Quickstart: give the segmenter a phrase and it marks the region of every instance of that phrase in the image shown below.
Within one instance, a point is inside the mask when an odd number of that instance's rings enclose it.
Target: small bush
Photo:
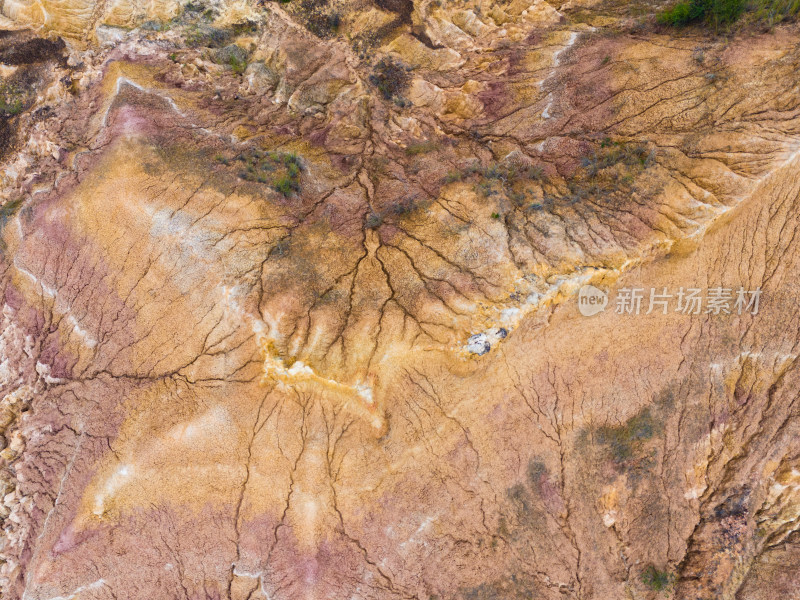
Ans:
[[[10,117],[19,114],[24,110],[27,101],[25,93],[13,85],[1,83],[0,86],[0,116]]]
[[[18,114],[23,111],[23,105],[21,100],[15,100],[11,102],[8,102],[4,100],[0,100],[0,114],[7,116],[13,116]]]
[[[246,60],[241,60],[234,56],[229,59],[229,64],[233,72],[237,75],[242,75],[245,71],[248,64]]]
[[[379,61],[375,66],[369,80],[379,91],[386,100],[391,100],[395,97],[399,97],[407,89],[410,79],[408,73],[405,68],[387,57]]]
[[[233,24],[232,29],[234,36],[251,35],[258,33],[258,23],[250,20],[246,20],[239,23]]]
[[[243,74],[247,66],[247,61],[249,54],[246,50],[235,44],[231,44],[217,50],[213,54],[214,61],[220,64],[225,64],[231,67],[235,74]]]
[[[314,2],[309,0],[305,0],[301,5],[300,16],[306,28],[316,36],[324,39],[333,37],[341,25],[342,18],[339,12],[326,9],[327,2]]]
[[[272,188],[286,196],[290,196],[294,191],[299,191],[299,187],[294,179],[286,173],[277,177],[272,183]]]
[[[235,160],[243,164],[238,173],[238,177],[245,180],[263,184],[268,184],[276,191],[286,196],[301,191],[300,179],[303,166],[300,158],[296,153],[268,152],[252,148],[235,156]],[[231,159],[222,155],[217,155],[214,160],[226,166],[231,163]]]
[[[694,10],[690,1],[682,1],[670,8],[663,11],[656,17],[659,24],[671,26],[682,26],[699,19],[701,15],[698,11]]]
[[[230,33],[225,30],[205,25],[198,25],[196,24],[189,28],[185,38],[186,44],[190,47],[196,48],[200,47],[219,48],[223,46],[230,38]]]
[[[471,164],[460,171],[450,171],[443,180],[444,183],[451,183],[464,180],[473,177],[477,178],[475,189],[479,194],[488,197],[502,192],[517,205],[521,206],[530,194],[534,193],[529,184],[533,182],[543,182],[545,178],[542,169],[537,166],[529,165],[512,160],[512,161],[495,162],[488,165]]]
[[[23,198],[16,198],[18,199],[8,201],[0,206],[0,231],[4,228],[9,219],[11,219],[20,209],[23,203]],[[0,251],[6,251],[6,242],[0,237]]]
[[[674,581],[674,575],[666,571],[660,571],[655,566],[651,565],[641,573],[641,579],[644,584],[652,590],[657,591],[663,591],[670,587]]]
[[[461,181],[462,177],[462,173],[458,171],[451,171],[447,173],[444,179],[444,183],[453,183],[457,181]]]
[[[371,213],[366,217],[365,224],[366,229],[377,229],[383,222],[383,218],[379,214],[375,213]]]
[[[622,142],[614,142],[607,138],[600,143],[600,149],[582,160],[582,165],[587,171],[589,177],[595,177],[603,170],[618,164],[628,167],[645,167],[649,165],[653,158],[651,151],[644,144],[629,144]]]

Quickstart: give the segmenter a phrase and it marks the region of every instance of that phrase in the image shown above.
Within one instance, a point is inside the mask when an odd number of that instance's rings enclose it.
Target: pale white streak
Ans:
[[[126,484],[130,477],[133,467],[130,465],[122,465],[113,473],[105,483],[101,491],[96,494],[93,512],[96,515],[102,515],[105,509],[105,504],[106,500],[113,496],[118,490]]]
[[[19,266],[15,260],[13,265],[16,270],[29,278],[36,286],[40,287],[45,296],[55,299],[57,295],[57,290],[46,285],[31,272],[23,267]],[[81,327],[79,321],[72,315],[67,316],[67,322],[71,325],[73,330],[79,337],[87,347],[92,348],[97,345],[97,341],[86,330]],[[67,306],[63,312],[66,314],[71,310],[71,306]]]
[[[184,116],[184,113],[180,110],[175,102],[170,96],[164,95],[143,87],[135,82],[123,76],[119,76],[116,81],[114,95],[109,99],[107,107],[104,114],[102,123],[104,127],[107,125],[107,121],[113,100],[119,93],[123,84],[128,84],[136,89],[159,97],[167,101],[171,108],[180,116]]]
[[[13,264],[16,270],[30,278],[35,285],[39,286],[43,293],[47,296],[51,298],[55,298],[56,294],[56,290],[48,286],[42,282],[31,272],[23,267],[19,266],[15,260]]]
[[[65,483],[71,472],[81,448],[85,436],[83,434],[83,426],[81,426],[81,435],[75,450],[61,478],[56,498],[52,507],[48,513],[46,518],[42,526],[41,532],[37,538],[36,548],[32,563],[32,567],[27,570],[27,574],[26,589],[31,586],[30,579],[36,571],[35,567],[38,561],[37,558],[42,547],[41,542],[43,536],[47,533],[50,520],[57,507],[64,488]]]
[[[101,578],[91,583],[78,587],[70,594],[66,596],[54,596],[44,600],[73,600],[81,593],[101,588],[106,585],[105,580]],[[33,600],[27,589],[23,595],[23,600]]]

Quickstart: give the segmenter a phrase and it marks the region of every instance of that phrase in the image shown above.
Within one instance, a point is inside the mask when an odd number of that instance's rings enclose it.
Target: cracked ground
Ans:
[[[668,2],[389,0],[265,1],[7,0],[0,4],[0,591],[2,600],[491,600],[791,599],[800,597],[800,283],[800,25],[746,26],[725,32],[660,26],[655,16]],[[646,311],[650,289],[719,288],[761,290],[759,311]],[[592,318],[579,312],[579,288],[590,284],[607,291],[613,303]],[[618,314],[612,299],[633,288],[646,290],[641,314]]]

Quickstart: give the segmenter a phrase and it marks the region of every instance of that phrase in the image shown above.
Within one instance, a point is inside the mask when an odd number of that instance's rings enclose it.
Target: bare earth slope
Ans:
[[[375,1],[206,4],[4,0],[0,25],[0,198],[0,319],[0,493],[0,597],[11,600],[324,599],[775,599],[800,595],[800,371],[800,247],[800,26],[715,38],[700,30],[674,34],[652,26],[652,7],[610,2]],[[688,314],[648,308],[650,289],[761,289],[759,311]],[[610,292],[607,311],[589,318],[579,313],[576,291],[589,282]],[[631,287],[645,290],[641,314],[616,314],[614,300]]]

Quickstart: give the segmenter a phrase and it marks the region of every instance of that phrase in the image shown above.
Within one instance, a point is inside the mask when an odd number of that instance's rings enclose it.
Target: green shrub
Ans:
[[[565,180],[567,189],[564,193],[563,185],[546,174],[542,167],[530,164],[523,160],[511,158],[485,165],[475,162],[457,171],[452,171],[442,178],[443,184],[473,179],[476,192],[486,197],[503,194],[518,208],[527,213],[548,209],[558,202],[570,204],[592,199],[615,197],[620,198],[634,188],[638,176],[651,166],[656,154],[645,144],[614,141],[606,137],[592,152],[586,154],[573,174]]]
[[[694,2],[689,0],[685,0],[658,14],[657,19],[659,24],[673,26],[681,26],[700,19],[702,16],[702,11],[697,9]]]
[[[516,160],[505,160],[500,162],[493,162],[487,165],[472,163],[458,171],[451,171],[442,179],[442,183],[447,184],[472,179],[475,191],[484,197],[488,197],[503,193],[518,207],[523,207],[528,200],[536,193],[534,188],[538,185],[544,184],[547,180],[541,167],[532,165]]]
[[[231,56],[229,60],[229,64],[236,75],[240,75],[244,73],[246,69],[248,64],[246,60],[241,60],[234,56]]]
[[[0,99],[0,114],[8,116],[13,116],[18,114],[23,111],[23,106],[22,101],[18,99],[8,102],[4,99]]]
[[[377,213],[372,212],[366,217],[365,224],[366,229],[377,229],[383,222],[383,217]]]
[[[213,54],[214,60],[219,64],[228,64],[236,75],[240,75],[244,73],[247,67],[249,54],[246,50],[235,44],[231,44],[217,50]]]
[[[600,144],[600,149],[582,160],[582,164],[590,178],[596,177],[600,171],[618,164],[628,167],[647,167],[653,159],[653,153],[643,144],[631,144],[623,142],[615,142],[606,137]]]
[[[272,183],[272,188],[285,196],[289,196],[294,192],[300,190],[294,179],[287,174],[285,174],[277,177]]]
[[[7,202],[0,206],[0,228],[4,226],[9,219],[12,218],[23,204],[23,199],[19,198]]]
[[[737,21],[746,13],[751,13],[753,21],[765,23],[771,25],[796,16],[800,11],[800,0],[683,0],[658,14],[657,20],[660,24],[670,26],[682,26],[694,23],[703,23],[718,28],[722,25],[729,25]]]
[[[24,202],[22,198],[16,198],[18,199],[8,201],[0,206],[0,231],[4,228],[9,219],[11,219],[19,210],[22,206]],[[7,248],[5,241],[0,237],[0,251],[4,252]]]
[[[293,6],[293,15],[299,19],[309,31],[318,37],[325,39],[333,37],[341,25],[342,19],[341,13],[337,10],[330,8],[330,0],[302,0]]]
[[[651,564],[641,573],[641,580],[646,586],[655,591],[662,591],[667,589],[674,581],[674,575],[666,571],[661,571]]]
[[[369,82],[376,86],[379,91],[386,100],[390,100],[401,95],[407,88],[410,78],[405,68],[387,57],[379,61],[375,66],[372,73],[369,77]]]
[[[0,116],[13,116],[19,114],[25,109],[26,99],[26,94],[13,85],[0,83]]]
[[[225,30],[205,25],[194,24],[189,29],[185,39],[186,43],[189,47],[196,48],[200,47],[219,48],[223,46],[230,38],[230,32]]]
[[[269,184],[276,191],[286,196],[300,191],[301,173],[303,169],[300,157],[296,153],[268,152],[255,148],[251,148],[236,156],[235,160],[243,164],[238,173],[238,177],[245,180],[263,184]],[[226,166],[231,163],[231,159],[222,155],[216,155],[213,160]]]
[[[453,183],[457,181],[461,181],[462,177],[461,172],[457,171],[451,171],[447,173],[444,179],[444,183]]]

